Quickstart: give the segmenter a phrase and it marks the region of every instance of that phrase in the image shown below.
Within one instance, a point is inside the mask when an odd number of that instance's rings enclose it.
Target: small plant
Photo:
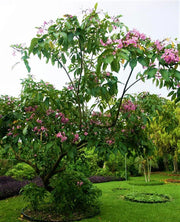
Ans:
[[[42,187],[40,187],[33,183],[29,183],[31,184],[27,184],[22,190],[21,188],[21,191],[23,195],[25,200],[30,203],[31,206],[34,211],[36,211],[38,208],[40,204],[41,203],[42,203],[47,195],[47,191]]]
[[[26,179],[30,180],[34,178],[35,176],[35,172],[33,168],[27,164],[25,163],[19,163],[16,165],[11,169],[7,171],[6,175],[8,176],[12,176],[14,178],[19,180]]]

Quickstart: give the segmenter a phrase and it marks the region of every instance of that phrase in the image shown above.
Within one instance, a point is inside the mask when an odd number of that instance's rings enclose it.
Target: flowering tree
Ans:
[[[16,101],[17,105],[13,113],[18,113],[18,118],[10,123],[8,131],[2,141],[6,144],[6,150],[12,149],[15,156],[18,160],[23,161],[32,166],[41,177],[47,190],[51,191],[50,179],[56,174],[64,170],[69,158],[73,158],[84,147],[96,147],[95,151],[100,155],[106,155],[110,152],[116,152],[120,150],[125,153],[130,154],[133,148],[136,153],[142,153],[144,149],[148,149],[151,145],[151,141],[147,137],[145,130],[146,117],[133,98],[126,96],[128,89],[140,80],[153,79],[160,87],[165,86],[172,89],[170,95],[179,99],[180,93],[178,86],[180,78],[180,73],[177,69],[179,64],[178,46],[171,42],[165,40],[161,41],[153,41],[148,37],[136,30],[129,31],[127,27],[121,22],[121,16],[111,17],[107,14],[102,14],[97,11],[97,4],[94,9],[85,11],[82,20],[78,20],[77,16],[65,15],[64,18],[58,18],[53,24],[49,25],[46,23],[38,29],[38,33],[36,37],[32,39],[30,46],[25,48],[20,45],[13,46],[13,48],[22,53],[22,58],[29,72],[30,72],[29,59],[31,54],[36,55],[40,58],[45,58],[46,62],[56,66],[62,70],[69,80],[69,86],[64,88],[60,91],[54,89],[52,85],[43,82],[35,83],[31,77],[24,81],[20,100]],[[133,84],[129,83],[135,68],[138,64],[142,65],[144,71],[136,75],[137,79]],[[126,82],[122,84],[120,71],[128,67],[130,70]],[[118,90],[121,86],[123,94],[118,97]],[[5,117],[1,115],[1,120]]]

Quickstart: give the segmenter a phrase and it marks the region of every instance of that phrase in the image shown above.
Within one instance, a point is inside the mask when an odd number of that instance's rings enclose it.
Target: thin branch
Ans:
[[[125,91],[126,92],[134,85],[141,80],[143,79],[141,78],[139,79],[138,79],[134,82],[128,87],[127,88]]]
[[[127,90],[127,86],[132,75],[133,71],[133,69],[131,69],[130,73],[124,87],[122,95],[120,99],[120,100],[117,113],[115,119],[111,125],[111,128],[113,125],[114,127],[117,121],[119,116],[120,110],[124,96]]]
[[[75,89],[74,83],[73,82],[69,74],[69,73],[65,67],[60,61],[58,58],[58,63],[61,65],[68,77],[74,89]]]
[[[38,175],[40,172],[40,171],[37,166],[38,165],[31,164],[33,163],[28,160],[23,159],[21,158],[14,152],[16,160],[26,163],[32,167],[36,172]]]

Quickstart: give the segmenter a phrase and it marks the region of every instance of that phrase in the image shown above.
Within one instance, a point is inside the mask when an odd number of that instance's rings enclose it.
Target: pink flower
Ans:
[[[43,34],[44,33],[44,29],[43,28],[39,28],[37,34]]]
[[[178,53],[178,51],[174,49],[170,48],[172,49],[165,49],[165,51],[163,55],[161,56],[162,60],[163,58],[164,60],[167,64],[179,62],[180,60]]]
[[[107,71],[106,76],[110,76],[110,73],[108,72]]]
[[[14,56],[16,56],[16,51],[14,50],[12,54]]]
[[[41,130],[44,131],[47,129],[43,126],[41,126]]]
[[[77,185],[78,186],[82,186],[83,184],[82,180],[80,183],[78,180]]]
[[[62,135],[61,132],[57,133],[56,136],[57,138],[61,138]]]
[[[62,123],[66,123],[69,122],[69,119],[64,117],[62,117],[61,120]]]
[[[68,86],[67,89],[72,90],[74,89],[73,86]]]
[[[104,40],[100,39],[100,42],[102,46],[106,46],[106,44],[102,41]]]
[[[38,130],[38,129],[37,125],[36,128],[35,126],[33,130],[34,132]]]
[[[84,132],[84,135],[87,136],[88,134],[88,132]]]
[[[68,137],[64,136],[62,137],[61,138],[61,142],[63,142],[67,140],[67,138]]]
[[[79,134],[75,134],[74,137],[73,143],[74,142],[75,142],[79,140]]]
[[[61,138],[61,142],[63,142],[67,140],[67,136],[66,138],[64,131],[63,133],[60,132],[56,134],[57,139],[58,138]]]
[[[154,43],[158,51],[160,51],[164,48],[164,44],[160,44],[162,43],[158,41],[160,40],[156,40]]]
[[[41,124],[42,122],[42,120],[37,119],[36,122]]]
[[[110,145],[111,145],[115,142],[112,140],[107,140],[106,143]]]

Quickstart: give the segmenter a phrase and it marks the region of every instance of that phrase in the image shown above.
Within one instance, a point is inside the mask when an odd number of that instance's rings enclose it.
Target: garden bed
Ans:
[[[164,203],[172,200],[172,198],[170,196],[162,194],[152,193],[133,193],[129,194],[128,193],[125,197],[124,195],[124,199],[127,200],[134,202],[145,203]]]
[[[166,179],[165,182],[168,183],[180,183],[180,180],[174,179]]]
[[[79,221],[83,219],[91,218],[99,214],[100,212],[100,210],[96,208],[92,209],[88,209],[86,212],[82,211],[78,211],[73,213],[70,215],[66,215],[60,214],[51,210],[50,206],[47,207],[43,209],[39,209],[36,211],[28,209],[23,209],[21,213],[22,216],[20,217],[30,221],[45,222],[66,222],[75,221]]]

